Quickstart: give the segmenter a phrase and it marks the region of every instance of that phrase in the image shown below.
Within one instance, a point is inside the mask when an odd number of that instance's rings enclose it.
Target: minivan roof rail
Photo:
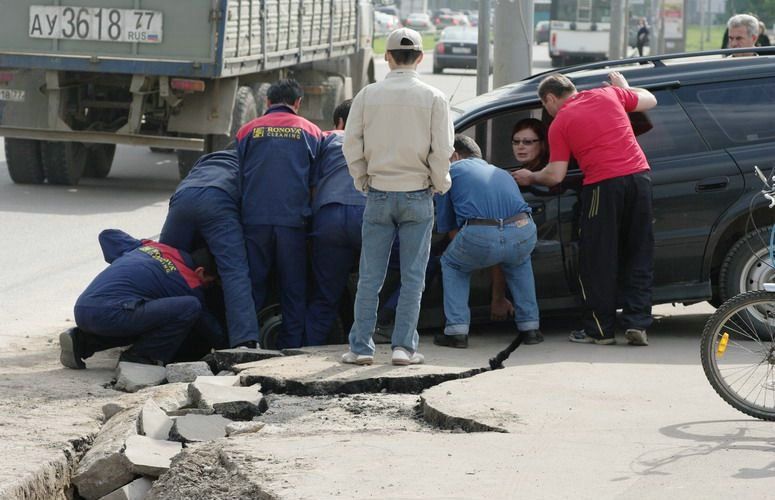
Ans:
[[[682,59],[706,57],[712,55],[729,55],[737,53],[747,53],[754,52],[761,55],[775,55],[775,46],[769,46],[765,47],[755,47],[727,49],[720,49],[705,51],[664,54],[615,60],[608,60],[565,67],[546,71],[532,75],[523,80],[530,80],[547,75],[556,73],[565,74],[570,74],[582,71],[632,65],[635,64],[644,64],[651,63],[655,66],[665,66],[663,61],[673,59]]]

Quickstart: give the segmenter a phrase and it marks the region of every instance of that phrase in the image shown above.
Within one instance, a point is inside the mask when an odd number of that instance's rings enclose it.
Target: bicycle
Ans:
[[[701,339],[701,361],[706,377],[718,395],[734,408],[750,416],[775,422],[775,283],[765,283],[762,290],[745,292],[726,300],[706,322]],[[769,208],[775,207],[775,186],[769,182],[758,167],[753,168],[766,187],[761,192],[769,202]],[[768,266],[775,268],[773,252],[775,248],[775,225],[773,225],[770,237]]]

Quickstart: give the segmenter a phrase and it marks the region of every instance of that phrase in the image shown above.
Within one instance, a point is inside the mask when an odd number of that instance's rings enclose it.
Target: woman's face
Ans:
[[[536,161],[540,157],[542,144],[536,133],[531,128],[526,128],[515,133],[512,138],[512,143],[513,153],[516,159],[523,165],[530,164]]]

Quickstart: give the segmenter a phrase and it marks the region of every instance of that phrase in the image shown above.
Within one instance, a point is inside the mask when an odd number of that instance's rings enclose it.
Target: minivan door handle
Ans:
[[[714,177],[703,179],[697,182],[696,187],[696,192],[702,192],[725,189],[729,183],[729,178],[725,176],[720,176],[718,177]]]

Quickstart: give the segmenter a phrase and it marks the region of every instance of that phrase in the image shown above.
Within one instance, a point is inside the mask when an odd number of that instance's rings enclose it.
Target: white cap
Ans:
[[[392,31],[387,39],[386,50],[406,50],[423,51],[422,36],[417,32],[408,28],[402,28]]]

